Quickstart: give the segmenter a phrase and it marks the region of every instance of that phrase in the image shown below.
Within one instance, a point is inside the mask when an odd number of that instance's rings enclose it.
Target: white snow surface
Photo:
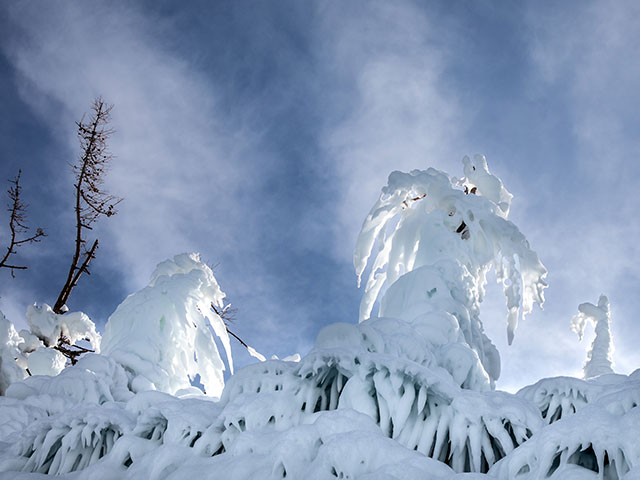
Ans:
[[[197,253],[179,255],[158,265],[152,275],[148,286],[125,299],[107,321],[102,341],[102,353],[115,360],[133,374],[132,387],[134,391],[155,390],[171,393],[190,387],[197,374],[208,395],[219,397],[224,386],[223,372],[225,367],[217,348],[214,335],[218,338],[226,351],[229,368],[233,372],[229,337],[223,320],[212,310],[211,304],[222,309],[225,295],[218,284],[211,269],[201,261]]]
[[[127,298],[109,319],[100,354],[88,354],[56,376],[36,376],[14,380],[0,399],[0,479],[30,479],[52,474],[68,480],[166,479],[356,479],[365,480],[460,479],[563,479],[640,480],[640,369],[628,376],[605,372],[585,379],[562,377],[543,379],[513,395],[493,389],[499,370],[499,353],[483,333],[480,310],[486,271],[493,263],[504,283],[510,315],[528,311],[533,303],[542,303],[545,269],[520,232],[507,218],[511,196],[481,157],[464,161],[465,178],[456,181],[435,170],[391,175],[387,189],[363,226],[356,254],[356,269],[361,276],[378,236],[381,247],[364,293],[365,317],[360,323],[333,323],[319,331],[314,349],[304,356],[254,363],[233,374],[222,389],[223,365],[211,331],[229,348],[223,321],[208,308],[211,302],[222,309],[224,296],[210,270],[195,254],[183,254],[159,265],[147,288]],[[579,334],[588,320],[609,329],[609,302],[602,296],[598,306],[583,304],[574,325]],[[0,316],[2,358],[18,355],[34,343],[4,324]],[[401,215],[387,239],[381,232],[394,215]],[[196,374],[200,374],[207,396],[189,384]],[[611,350],[594,343],[592,360]],[[372,316],[369,306],[380,295],[379,317]],[[511,334],[515,328],[513,317],[508,322]]]
[[[59,374],[65,368],[66,358],[62,353],[54,349],[42,346],[30,354],[27,359],[27,364],[31,375],[43,375],[54,376]]]
[[[100,334],[95,330],[95,325],[85,313],[79,312],[66,313],[61,315],[55,313],[49,305],[45,304],[39,306],[34,304],[27,307],[26,319],[32,333],[40,339],[46,347],[56,345],[61,336],[66,337],[71,345],[81,340],[87,340],[95,351],[99,352],[101,340]]]

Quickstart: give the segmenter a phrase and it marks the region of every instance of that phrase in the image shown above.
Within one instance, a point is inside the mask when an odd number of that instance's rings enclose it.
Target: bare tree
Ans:
[[[19,170],[18,175],[12,180],[10,180],[10,186],[8,190],[8,195],[9,199],[8,208],[10,215],[9,227],[10,231],[10,241],[5,254],[0,263],[0,267],[9,268],[11,272],[11,276],[15,277],[14,270],[25,270],[29,267],[22,265],[15,265],[7,263],[10,256],[17,253],[16,249],[22,245],[29,243],[35,243],[40,241],[46,234],[41,228],[37,228],[35,234],[29,235],[29,228],[26,223],[26,212],[28,205],[24,204],[20,198],[20,195],[22,187],[20,186],[21,170]],[[24,234],[28,235],[23,238],[20,237]]]
[[[76,123],[78,129],[77,133],[82,152],[77,162],[71,166],[76,177],[75,188],[75,201],[76,229],[75,248],[67,277],[52,311],[60,314],[67,311],[66,304],[72,290],[77,284],[80,277],[83,273],[89,274],[88,265],[95,256],[98,245],[97,237],[88,249],[86,237],[87,232],[93,229],[92,225],[102,216],[109,217],[116,214],[115,206],[123,199],[111,195],[103,189],[103,182],[112,156],[107,149],[107,140],[113,132],[108,126],[112,105],[107,105],[101,98],[97,98],[92,105],[92,112],[87,122],[83,119]]]

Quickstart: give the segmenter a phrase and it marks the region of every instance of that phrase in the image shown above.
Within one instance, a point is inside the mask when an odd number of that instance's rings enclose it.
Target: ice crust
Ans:
[[[497,350],[483,332],[480,309],[487,270],[493,264],[504,286],[508,309],[508,330],[512,336],[518,317],[541,303],[546,271],[518,229],[507,220],[511,197],[498,178],[490,173],[483,157],[463,160],[465,177],[459,181],[435,170],[392,173],[381,198],[363,226],[356,251],[356,271],[362,276],[376,243],[382,248],[373,261],[363,299],[363,317],[359,323],[333,323],[320,330],[314,348],[306,355],[251,364],[231,376],[222,390],[223,365],[211,331],[229,348],[223,321],[208,308],[211,302],[221,308],[224,296],[210,270],[195,254],[181,255],[159,265],[146,288],[126,299],[109,319],[100,354],[88,354],[56,376],[25,376],[16,358],[24,362],[26,345],[32,353],[38,343],[0,316],[1,378],[12,379],[0,401],[0,478],[30,479],[47,474],[62,478],[180,480],[186,478],[243,479],[354,479],[367,480],[458,479],[566,479],[640,480],[640,369],[628,376],[611,373],[608,299],[602,296],[597,306],[583,303],[572,325],[580,335],[588,321],[595,322],[597,334],[583,379],[561,377],[544,379],[513,394],[493,390],[500,366]],[[208,395],[189,384],[199,373]],[[47,312],[36,322],[44,339]],[[371,316],[371,307],[379,298],[379,316]]]

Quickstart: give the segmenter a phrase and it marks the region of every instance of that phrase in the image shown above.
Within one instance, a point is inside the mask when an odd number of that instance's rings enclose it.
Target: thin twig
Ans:
[[[25,270],[29,267],[20,265],[12,265],[7,263],[10,256],[16,253],[16,248],[27,243],[38,243],[46,234],[41,228],[37,228],[35,234],[19,239],[20,234],[26,234],[29,230],[26,221],[26,213],[28,206],[21,201],[20,196],[22,187],[20,186],[21,170],[20,170],[14,180],[10,181],[10,186],[8,190],[9,201],[8,210],[10,213],[9,227],[10,231],[10,243],[4,256],[0,261],[0,267],[9,268],[11,272],[11,276],[15,277],[14,270]]]

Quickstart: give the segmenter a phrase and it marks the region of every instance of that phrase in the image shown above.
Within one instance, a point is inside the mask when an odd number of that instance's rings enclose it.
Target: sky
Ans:
[[[640,366],[640,327],[635,317],[640,309],[639,193],[635,183],[640,175],[640,63],[633,61],[640,46],[640,3],[632,1],[496,2],[234,1],[47,2],[42,1],[0,3],[0,179],[10,180],[22,169],[23,200],[29,204],[29,225],[42,227],[48,235],[40,244],[22,247],[14,260],[29,266],[14,277],[0,271],[0,310],[18,326],[23,326],[26,306],[32,302],[54,304],[74,250],[73,178],[70,166],[80,154],[74,127],[98,95],[113,106],[109,147],[114,156],[104,186],[123,199],[116,216],[101,220],[91,235],[101,240],[96,259],[71,295],[68,307],[86,312],[102,330],[109,315],[127,295],[145,287],[156,263],[185,251],[198,251],[209,264],[237,312],[232,330],[266,356],[309,352],[320,329],[333,321],[356,322],[360,295],[351,261],[358,231],[391,171],[433,167],[461,177],[463,156],[481,153],[514,196],[510,218],[521,229],[549,271],[544,310],[535,310],[519,327],[513,345],[507,347],[505,302],[492,280],[481,313],[486,331],[501,352],[503,367],[498,387],[512,391],[550,375],[580,375],[593,334],[590,328],[581,343],[569,327],[579,303],[594,302],[605,292],[611,301],[615,371],[628,374]],[[239,366],[254,361],[237,344],[233,351]],[[0,242],[7,243],[8,215],[0,223]]]

